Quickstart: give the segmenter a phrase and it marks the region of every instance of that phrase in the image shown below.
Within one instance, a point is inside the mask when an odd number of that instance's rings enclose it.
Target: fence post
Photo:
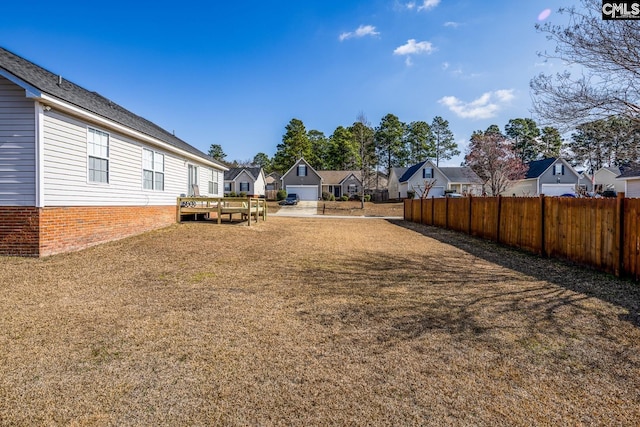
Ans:
[[[467,196],[469,197],[468,204],[469,202],[468,217],[468,227],[467,231],[468,235],[471,235],[472,223],[472,206],[473,196],[471,195]]]
[[[435,214],[435,196],[432,195],[431,210],[431,225],[434,226],[435,224],[434,216]]]
[[[449,201],[450,197],[445,196],[445,229],[449,229],[448,213],[449,211]]]
[[[545,237],[545,195],[541,193],[539,197],[540,199],[539,207],[540,211],[540,231],[541,235],[540,240],[540,256],[546,256]]]
[[[498,194],[497,205],[497,215],[496,236],[496,242],[500,244],[500,232],[501,212],[501,202],[502,196]]]
[[[625,192],[618,192],[616,202],[616,220],[617,222],[615,231],[614,242],[615,257],[614,259],[615,263],[614,270],[615,277],[620,277],[622,273],[624,266],[624,220]]]

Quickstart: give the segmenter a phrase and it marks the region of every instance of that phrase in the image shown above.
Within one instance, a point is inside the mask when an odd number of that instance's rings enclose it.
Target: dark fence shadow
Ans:
[[[387,220],[393,224],[416,232],[425,236],[456,247],[472,255],[501,266],[530,276],[539,280],[544,280],[560,287],[611,303],[628,310],[628,314],[621,316],[620,320],[631,322],[636,326],[640,326],[640,284],[586,267],[573,264],[564,260],[545,258],[520,250],[457,232],[402,220]],[[531,262],[539,259],[545,262]]]

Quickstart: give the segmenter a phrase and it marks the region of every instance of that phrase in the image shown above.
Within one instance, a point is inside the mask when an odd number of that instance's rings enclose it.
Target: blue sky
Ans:
[[[447,119],[463,153],[472,132],[496,123],[502,130],[510,118],[532,117],[529,82],[537,73],[561,71],[561,64],[541,60],[536,53],[555,48],[533,26],[542,20],[559,23],[558,8],[572,3],[558,0],[536,1],[404,0],[242,1],[129,2],[40,1],[4,3],[0,23],[1,46],[89,90],[95,91],[171,132],[205,152],[211,144],[220,144],[230,160],[246,160],[263,151],[272,157],[291,118],[301,119],[308,130],[317,129],[330,136],[338,125],[350,126],[362,111],[373,127],[389,112],[406,122],[421,120],[430,123],[436,115]],[[446,164],[458,165],[462,157],[457,157]]]

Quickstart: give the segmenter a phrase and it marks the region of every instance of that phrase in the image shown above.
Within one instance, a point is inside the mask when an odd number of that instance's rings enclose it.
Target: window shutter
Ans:
[[[562,167],[562,175],[565,175],[565,168],[563,164]]]
[[[423,179],[426,178],[426,168],[423,168]]]

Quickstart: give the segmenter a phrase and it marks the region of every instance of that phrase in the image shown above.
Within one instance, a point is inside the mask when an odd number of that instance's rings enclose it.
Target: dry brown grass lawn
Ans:
[[[640,294],[638,285],[502,248],[442,230],[378,219],[315,219],[274,217],[256,226],[202,223],[186,223],[79,252],[42,259],[0,258],[0,425],[604,425],[637,425],[640,415]]]

